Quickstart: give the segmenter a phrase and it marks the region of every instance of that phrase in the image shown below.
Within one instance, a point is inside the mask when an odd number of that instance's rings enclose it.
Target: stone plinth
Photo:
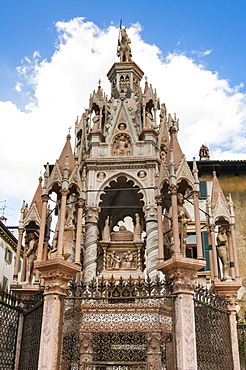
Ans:
[[[170,286],[173,294],[176,295],[174,299],[173,310],[174,333],[175,343],[176,370],[197,370],[196,340],[195,335],[195,328],[194,305],[193,297],[195,286],[195,281],[198,271],[205,266],[206,262],[201,260],[185,258],[180,254],[174,254],[172,258],[166,261],[157,263],[157,269],[161,271],[165,274],[166,279]]]
[[[215,280],[211,288],[215,293],[221,295],[228,300],[228,309],[230,312],[230,325],[231,337],[232,351],[234,370],[240,370],[240,364],[238,347],[237,343],[238,343],[237,327],[236,312],[236,301],[238,289],[242,286],[242,281],[239,277],[238,279],[229,281],[225,281]]]
[[[41,333],[40,348],[38,370],[59,370],[61,341],[61,304],[60,295],[66,295],[68,287],[68,282],[72,279],[74,275],[81,270],[80,266],[74,264],[61,259],[55,259],[53,260],[35,262],[35,267],[41,272],[41,276],[44,280],[45,285],[43,317]]]

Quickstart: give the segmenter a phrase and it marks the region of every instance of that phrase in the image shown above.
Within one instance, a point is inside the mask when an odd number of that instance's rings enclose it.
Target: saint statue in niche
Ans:
[[[27,281],[30,285],[31,284],[33,276],[34,262],[36,258],[36,252],[38,245],[35,234],[34,233],[30,233],[29,236],[29,240],[28,249],[26,253],[27,260],[27,264],[26,283]]]
[[[222,264],[223,278],[225,280],[231,279],[230,275],[229,274],[229,265],[228,250],[228,246],[227,248],[228,241],[227,237],[226,230],[224,227],[220,226],[218,231],[217,240],[217,245],[218,255],[220,259]]]
[[[146,128],[149,129],[153,128],[153,117],[150,107],[147,106],[146,117]]]
[[[184,197],[182,193],[178,193],[177,195],[178,221],[179,230],[180,250],[181,254],[185,257],[186,257],[186,241],[187,229],[187,225],[191,220],[191,218],[188,212],[184,206]],[[170,207],[169,216],[171,220],[172,218],[172,207]]]

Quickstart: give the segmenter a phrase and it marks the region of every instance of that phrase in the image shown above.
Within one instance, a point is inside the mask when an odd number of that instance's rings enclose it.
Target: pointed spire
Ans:
[[[146,75],[145,78],[145,83],[144,94],[147,93],[147,92],[149,88],[148,83],[148,79]]]
[[[219,181],[216,174],[216,171],[213,171],[213,181],[212,190],[211,203],[212,209],[214,209],[217,203],[219,198],[221,198],[222,202],[223,202],[227,209],[229,208],[225,197],[220,185]]]
[[[235,217],[234,206],[231,195],[229,192],[229,196],[227,198],[228,203],[231,217],[231,223],[234,224],[235,222]]]
[[[33,198],[31,203],[30,208],[35,202],[37,209],[37,210],[41,218],[42,208],[42,198],[41,200],[42,192],[42,183],[43,179],[41,175],[39,178],[39,183]]]
[[[26,211],[25,202],[25,200],[23,200],[22,206],[20,211],[21,215],[20,213],[19,227],[21,230],[24,226],[23,223]]]
[[[173,151],[174,163],[174,168],[175,172],[176,172],[182,159],[184,155],[179,144],[177,136],[178,126],[178,122],[175,115],[175,120],[174,121],[169,113],[168,118],[168,126],[171,138],[170,139],[169,149],[167,153],[166,159],[166,163],[168,167],[169,166],[170,158],[170,153],[171,149]]]
[[[72,150],[70,140],[71,140],[71,136],[69,133],[67,136],[67,140],[62,151],[60,156],[58,160],[58,164],[61,171],[62,173],[65,165],[67,162],[69,175],[76,165],[76,164]],[[68,160],[67,158],[68,156]]]
[[[194,156],[193,158],[193,168],[192,172],[194,177],[194,183],[195,187],[194,190],[199,192],[199,183],[198,174],[198,170],[196,162],[196,158]]]
[[[103,92],[101,86],[101,81],[99,78],[98,85],[99,83],[98,88],[97,93],[96,93],[99,98],[101,98],[103,94]]]

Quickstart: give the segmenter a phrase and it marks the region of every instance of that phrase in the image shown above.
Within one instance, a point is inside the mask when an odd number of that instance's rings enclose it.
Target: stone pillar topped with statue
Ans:
[[[197,179],[194,162],[194,177],[189,168],[178,142],[177,135],[179,123],[175,116],[173,120],[170,115],[168,121],[168,126],[170,134],[170,145],[165,157],[165,167],[159,177],[159,189],[160,193],[156,197],[159,210],[158,217],[159,237],[159,261],[156,268],[164,274],[170,290],[174,296],[173,305],[173,312],[175,345],[176,369],[181,370],[185,369],[196,370],[197,364],[195,326],[194,309],[194,303],[193,299],[197,276],[197,272],[206,265],[201,250],[198,251],[199,259],[195,258],[187,258],[186,253],[187,228],[191,220],[191,216],[186,208],[185,197],[194,191],[199,192],[197,184]],[[200,229],[199,210],[193,212],[197,219],[195,226],[197,235],[201,233]],[[163,222],[163,214],[168,220],[168,222]],[[194,209],[198,206],[194,203]]]

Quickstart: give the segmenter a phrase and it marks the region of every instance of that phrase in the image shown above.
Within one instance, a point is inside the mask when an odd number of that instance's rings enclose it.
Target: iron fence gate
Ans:
[[[37,370],[38,366],[39,346],[42,320],[43,298],[42,293],[37,293],[32,297],[26,300],[17,298],[13,292],[8,292],[4,290],[0,289],[0,370],[13,370],[19,362],[18,370]],[[20,334],[21,336],[20,348],[17,352],[20,353],[20,357],[16,356],[17,337],[20,342]],[[23,314],[23,327],[21,324],[20,318]]]
[[[19,368],[18,370],[37,370],[38,366],[39,352],[40,341],[42,320],[43,308],[43,301],[41,296],[38,297],[36,302],[32,302],[34,305],[30,305],[29,309],[24,312],[24,318],[22,335]]]
[[[16,342],[18,329],[19,317],[22,310],[18,307],[19,301],[14,294],[9,293],[1,289],[0,292],[0,370],[11,370],[14,368],[16,347]]]
[[[195,321],[196,333],[197,355],[197,360],[198,370],[233,370],[232,351],[232,347],[230,329],[229,313],[227,309],[228,302],[223,297],[213,294],[204,287],[198,287],[195,291],[195,295],[194,299],[195,303]]]

